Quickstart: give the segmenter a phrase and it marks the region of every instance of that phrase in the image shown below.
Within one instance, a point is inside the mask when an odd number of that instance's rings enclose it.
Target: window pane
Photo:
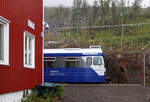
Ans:
[[[1,23],[0,26],[0,60],[4,60],[4,27]]]
[[[44,68],[54,68],[56,65],[56,61],[44,61]]]
[[[33,65],[32,64],[31,54],[29,52],[29,65]]]
[[[90,57],[89,56],[86,60],[86,63],[88,66],[92,65],[92,58]]]
[[[77,61],[66,61],[66,67],[69,68],[79,68],[79,62]]]
[[[55,67],[56,68],[89,68],[89,66],[87,66],[86,62],[83,58],[79,57],[56,57],[54,60],[54,57],[50,59],[46,58],[45,57],[45,61],[50,61],[55,60],[55,64],[56,62]]]
[[[80,65],[79,60],[79,58],[75,58],[71,57],[70,58],[66,58],[66,67],[69,68],[79,68],[79,63]]]
[[[25,37],[25,50],[27,50],[27,37]]]
[[[32,65],[32,39],[29,38],[29,65]]]
[[[27,37],[25,37],[25,53],[24,51],[25,55],[25,64],[27,64]]]
[[[102,65],[102,59],[99,57],[95,57],[93,60],[93,64],[96,65]]]
[[[65,60],[67,58],[63,57],[56,57],[56,63],[57,63],[55,67],[58,68],[65,68],[66,67],[65,63],[66,65]]]

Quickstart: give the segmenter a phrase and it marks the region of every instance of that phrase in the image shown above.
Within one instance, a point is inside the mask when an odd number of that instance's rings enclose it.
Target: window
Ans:
[[[91,57],[87,57],[86,62],[86,63],[88,66],[92,65],[92,58]]]
[[[67,58],[66,59],[66,67],[69,68],[78,68],[80,63],[79,60],[79,58],[75,57],[69,57]]]
[[[44,68],[54,68],[56,65],[56,58],[54,57],[46,57],[48,58],[44,58]]]
[[[102,59],[99,57],[94,57],[93,62],[94,65],[102,65]]]
[[[5,65],[9,65],[9,24],[10,22],[4,18],[0,16],[0,64]]]
[[[31,34],[29,32],[25,31],[24,34],[24,66],[28,68],[34,68],[35,66],[35,37]]]

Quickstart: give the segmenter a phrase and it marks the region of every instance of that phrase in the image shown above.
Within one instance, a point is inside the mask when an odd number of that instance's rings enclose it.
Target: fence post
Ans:
[[[143,72],[144,82],[143,86],[145,89],[146,84],[145,86],[146,79],[145,81],[145,70],[146,72],[145,68],[146,70],[145,59],[145,52],[143,52],[143,56],[144,64],[144,74]]]

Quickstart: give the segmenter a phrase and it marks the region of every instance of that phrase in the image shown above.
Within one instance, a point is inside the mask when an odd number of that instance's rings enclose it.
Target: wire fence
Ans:
[[[150,25],[150,23],[137,23],[135,24],[126,24],[112,25],[98,26],[92,26],[78,27],[59,27],[61,28],[53,27],[49,28],[49,30],[67,30],[80,29],[96,29],[107,28],[111,28],[120,27],[124,26],[122,27],[136,26],[149,25]]]

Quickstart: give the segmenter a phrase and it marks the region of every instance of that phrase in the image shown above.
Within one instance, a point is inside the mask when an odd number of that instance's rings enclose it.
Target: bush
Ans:
[[[59,101],[63,94],[63,87],[61,84],[58,88],[57,86],[55,93],[54,91],[50,91],[46,90],[46,91],[43,95],[43,96],[38,97],[38,92],[36,88],[33,88],[32,90],[32,94],[30,96],[26,96],[26,97],[22,99],[22,102],[59,102]]]

